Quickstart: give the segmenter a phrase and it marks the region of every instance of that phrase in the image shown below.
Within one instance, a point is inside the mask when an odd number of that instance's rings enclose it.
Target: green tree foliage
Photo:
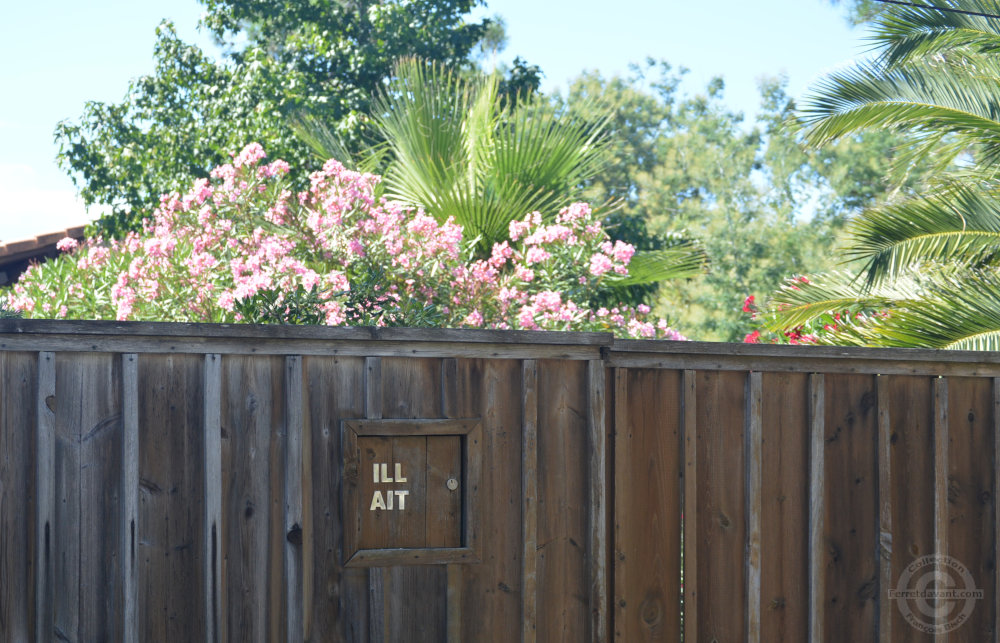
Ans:
[[[995,168],[1000,152],[1000,117],[997,113],[996,87],[1000,84],[1000,70],[995,53],[1000,46],[1000,22],[926,7],[893,7],[875,22],[872,39],[878,46],[878,59],[828,76],[803,113],[810,140],[819,146],[867,130],[904,132],[912,143],[911,163],[928,158],[939,171],[923,188],[865,211],[850,227],[846,256],[861,264],[858,272],[821,275],[805,287],[782,289],[773,299],[773,328],[783,328],[828,317],[836,311],[850,311],[853,321],[827,339],[833,342],[875,345],[997,350],[1000,346],[1000,195]],[[986,13],[997,11],[994,1],[960,0],[939,6]]]
[[[747,295],[771,292],[788,276],[832,267],[831,248],[846,219],[859,208],[894,188],[882,175],[886,159],[892,157],[899,138],[883,132],[848,138],[836,146],[818,151],[804,150],[793,121],[794,103],[785,93],[783,80],[768,80],[761,85],[762,108],[756,124],[745,124],[742,114],[726,108],[722,79],[713,80],[704,91],[692,96],[681,92],[684,70],[675,71],[668,63],[649,60],[628,78],[607,78],[587,73],[573,83],[565,100],[570,104],[599,98],[615,106],[609,126],[610,152],[615,161],[587,187],[589,200],[617,199],[624,205],[615,215],[619,227],[614,234],[641,247],[652,247],[669,231],[680,231],[702,241],[711,263],[707,276],[660,285],[657,312],[685,328],[694,339],[740,341],[754,326],[741,307]]]
[[[418,55],[447,66],[470,65],[467,56],[486,31],[490,21],[466,23],[463,16],[476,4],[476,0],[360,0],[348,2],[314,2],[310,0],[204,0],[208,11],[202,22],[229,49],[224,61],[216,61],[195,46],[182,42],[168,22],[157,28],[154,73],[131,82],[121,103],[89,102],[78,120],[60,122],[54,134],[60,146],[58,162],[73,178],[86,204],[107,204],[113,211],[97,224],[101,232],[115,236],[138,225],[140,216],[149,216],[162,194],[188,185],[193,178],[205,178],[210,168],[228,161],[223,150],[238,149],[251,140],[260,142],[274,155],[302,167],[310,151],[292,132],[286,117],[302,110],[321,115],[353,152],[369,145],[374,132],[367,126],[372,96],[388,78],[392,65],[401,55]],[[522,63],[517,82],[530,84],[533,68]]]

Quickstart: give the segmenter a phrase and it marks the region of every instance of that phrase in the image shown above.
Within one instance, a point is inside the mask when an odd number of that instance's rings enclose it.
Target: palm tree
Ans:
[[[500,95],[500,81],[496,75],[465,75],[416,59],[403,59],[398,63],[387,89],[375,102],[373,125],[385,142],[368,160],[389,158],[383,181],[384,196],[423,209],[441,222],[451,217],[465,229],[467,238],[475,238],[479,253],[487,254],[494,244],[507,238],[509,223],[537,210],[546,220],[553,220],[560,209],[581,198],[583,182],[599,173],[607,162],[605,127],[608,116],[586,120],[578,112],[560,110],[534,96],[522,96],[516,101],[504,101]],[[679,237],[667,237],[659,250],[636,253],[630,265],[630,275],[615,282],[618,288],[695,275],[703,270],[707,259],[699,243]],[[334,137],[313,119],[298,127],[300,134],[323,154],[340,158],[341,151]]]
[[[931,0],[924,6],[893,6],[874,23],[875,58],[830,75],[823,81],[801,115],[808,143],[819,145],[868,129],[891,129],[907,134],[911,144],[905,163],[928,162],[939,171],[918,194],[903,195],[864,212],[848,226],[845,259],[860,265],[860,270],[823,275],[786,285],[770,299],[772,328],[785,329],[840,314],[840,330],[831,341],[871,345],[993,350],[1000,348],[1000,180],[995,169],[1000,158],[1000,19],[952,11],[1000,15],[1000,4],[993,0]]]

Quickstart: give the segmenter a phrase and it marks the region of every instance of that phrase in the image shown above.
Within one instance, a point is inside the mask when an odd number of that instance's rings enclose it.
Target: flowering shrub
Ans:
[[[279,160],[266,164],[264,149],[253,143],[205,179],[198,180],[186,194],[163,195],[154,219],[141,234],[132,233],[121,241],[88,240],[81,244],[67,238],[58,244],[63,256],[30,268],[7,296],[10,307],[30,317],[112,318],[122,320],[199,321],[318,321],[331,325],[424,325],[505,329],[610,330],[623,337],[685,339],[662,320],[649,319],[649,306],[592,309],[588,303],[627,273],[633,247],[610,239],[586,203],[577,203],[560,212],[553,223],[545,223],[537,212],[509,224],[509,240],[494,245],[489,257],[475,257],[475,239],[464,239],[462,228],[449,219],[442,224],[418,210],[376,198],[377,176],[349,171],[332,159],[310,177],[310,189],[294,195],[288,187],[289,165]]]

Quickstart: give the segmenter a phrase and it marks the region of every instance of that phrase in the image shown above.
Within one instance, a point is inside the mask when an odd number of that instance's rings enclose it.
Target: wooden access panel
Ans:
[[[482,429],[478,419],[457,420],[441,419],[376,420],[351,420],[343,422],[345,566],[378,566],[472,562],[478,560],[476,533],[472,525],[479,499]]]

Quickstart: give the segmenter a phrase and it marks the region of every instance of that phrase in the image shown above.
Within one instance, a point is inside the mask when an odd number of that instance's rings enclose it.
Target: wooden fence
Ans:
[[[237,326],[0,320],[0,641],[144,641],[551,642],[998,641],[997,536],[1000,354],[617,341],[605,334]],[[936,604],[890,593],[927,586],[934,572],[966,594]]]

